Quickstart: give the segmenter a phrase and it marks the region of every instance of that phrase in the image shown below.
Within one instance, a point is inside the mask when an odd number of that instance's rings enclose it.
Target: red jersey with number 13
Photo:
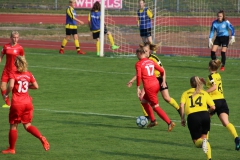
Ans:
[[[148,88],[153,86],[159,83],[154,73],[154,69],[158,70],[161,74],[163,77],[164,73],[164,69],[159,66],[158,64],[153,61],[148,59],[149,58],[144,58],[140,60],[135,64],[135,65],[137,77],[137,86],[140,86],[141,80],[142,80],[144,88]]]
[[[13,73],[10,78],[13,79],[14,79],[14,87],[12,91],[12,104],[18,105],[21,104],[28,104],[32,102],[32,98],[28,93],[28,87],[30,83],[34,83],[36,81],[34,77],[31,72],[27,71],[28,72],[19,72],[17,71]]]
[[[20,56],[24,56],[24,52],[23,47],[18,44],[17,44],[13,46],[12,47],[10,42],[9,44],[5,44],[2,50],[2,54],[6,54],[6,61],[5,65],[4,70],[11,71],[9,72],[14,71],[16,71],[17,70],[15,64],[14,66],[15,59],[16,57],[20,55]]]

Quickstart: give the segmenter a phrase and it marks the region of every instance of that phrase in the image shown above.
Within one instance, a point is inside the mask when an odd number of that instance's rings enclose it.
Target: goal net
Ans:
[[[155,11],[155,17],[152,21],[152,35],[154,39],[154,43],[161,43],[161,46],[157,49],[157,54],[174,55],[199,56],[210,56],[210,50],[208,47],[208,41],[209,33],[212,21],[216,19],[216,15],[220,8],[226,12],[227,18],[235,28],[235,32],[239,32],[240,18],[235,16],[238,15],[240,3],[235,0],[223,1],[225,0],[214,0],[210,1],[206,0],[157,0],[156,5],[154,0],[145,0],[145,7],[149,7],[154,14]],[[121,46],[118,50],[111,51],[116,55],[133,55],[138,45],[142,43],[142,40],[140,36],[139,27],[137,27],[137,19],[138,21],[137,13],[139,6],[138,0],[122,0],[122,9],[116,10],[106,9],[105,22],[109,31],[113,34],[115,44]],[[227,51],[228,57],[240,58],[240,41],[236,35],[236,43],[229,47]],[[105,38],[105,43],[109,44],[107,38]],[[220,55],[219,50],[216,55]]]

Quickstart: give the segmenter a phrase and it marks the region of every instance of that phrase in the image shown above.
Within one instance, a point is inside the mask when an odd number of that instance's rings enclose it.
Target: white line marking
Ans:
[[[63,113],[77,114],[90,115],[103,116],[114,117],[129,118],[136,118],[138,117],[132,116],[123,115],[107,114],[96,113],[90,112],[85,112],[69,111],[59,110],[43,109],[35,109],[33,110],[44,111],[48,112]],[[212,123],[210,124],[216,126],[222,126],[223,128],[222,124]],[[171,120],[175,122],[181,122],[178,120]],[[235,126],[236,128],[240,128],[240,126]]]

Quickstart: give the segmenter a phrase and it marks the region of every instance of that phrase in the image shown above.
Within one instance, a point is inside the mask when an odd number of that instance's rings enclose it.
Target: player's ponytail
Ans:
[[[17,56],[15,60],[15,66],[17,67],[17,71],[22,72],[26,72],[27,70],[27,62],[24,56]]]
[[[203,84],[199,77],[198,76],[194,76],[190,78],[190,83],[193,89],[194,87],[195,89],[195,91],[192,96],[194,97],[196,94],[200,93],[200,92],[203,88]]]
[[[209,66],[210,70],[215,71],[219,70],[218,69],[221,65],[221,61],[218,59],[214,60],[212,60],[209,62]]]

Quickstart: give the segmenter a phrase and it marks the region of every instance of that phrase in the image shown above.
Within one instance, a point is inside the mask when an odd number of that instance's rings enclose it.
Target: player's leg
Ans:
[[[213,45],[211,52],[211,58],[212,60],[216,60],[217,56],[216,58],[216,52],[218,48],[218,45]]]
[[[6,94],[7,86],[7,82],[3,82],[2,80],[1,85],[1,92],[2,96]],[[8,97],[4,99],[5,103],[5,104],[1,106],[4,108],[10,108],[10,104],[11,106],[9,95]]]
[[[179,108],[180,108],[178,104],[175,100],[176,99],[171,98],[169,94],[168,89],[163,89],[161,92],[163,99],[177,110],[179,114]]]
[[[74,42],[77,52],[77,54],[86,54],[86,53],[80,50],[80,46],[78,38],[77,29],[72,29],[72,33],[71,33],[73,36]]]
[[[148,90],[145,91],[145,95],[147,94],[149,98],[149,101],[153,109],[158,115],[159,117],[165,121],[168,125],[168,131],[171,131],[175,125],[170,119],[166,113],[161,109],[159,105],[158,100],[157,94],[160,88],[160,87],[159,83],[158,85],[148,89]]]
[[[221,52],[221,59],[222,65],[220,69],[222,71],[226,70],[225,69],[224,67],[226,63],[226,53],[229,42],[229,36],[222,36],[220,40],[221,40],[222,47]]]
[[[110,33],[112,32],[110,32],[105,29],[104,32],[104,34],[107,34],[109,40],[111,45],[112,50],[118,49],[120,47],[116,45],[115,44],[112,34]]]
[[[222,71],[226,70],[225,69],[224,66],[225,68],[226,58],[226,53],[227,47],[222,47],[221,54],[221,59],[222,65],[220,69]]]
[[[96,40],[96,46],[97,56],[100,56],[100,39],[98,37]]]
[[[233,137],[235,141],[235,149],[238,150],[240,149],[239,138],[236,130],[233,124],[229,122],[228,118],[228,114],[224,113],[221,113],[219,116],[220,121],[222,122],[223,126],[225,126]]]
[[[2,96],[6,94],[7,89],[7,85],[10,78],[10,73],[6,70],[4,69],[2,73],[1,80],[1,92]],[[3,104],[2,107],[5,108],[10,108],[10,104],[11,105],[9,96],[4,100],[5,102],[4,106]]]
[[[70,38],[71,34],[71,29],[66,28],[66,37],[62,40],[61,47],[59,51],[60,54],[64,54],[64,49],[67,43]]]
[[[28,132],[40,140],[43,146],[46,151],[50,149],[50,146],[46,138],[43,136],[42,135],[39,130],[35,126],[31,125],[31,123],[33,116],[33,106],[31,103],[24,106],[24,108],[25,108],[23,113],[21,117],[21,120],[24,127],[27,132]]]
[[[17,128],[18,124],[10,124],[9,137],[9,146],[6,150],[2,150],[2,154],[13,154],[17,153],[15,151],[15,145],[18,137],[18,133]]]

